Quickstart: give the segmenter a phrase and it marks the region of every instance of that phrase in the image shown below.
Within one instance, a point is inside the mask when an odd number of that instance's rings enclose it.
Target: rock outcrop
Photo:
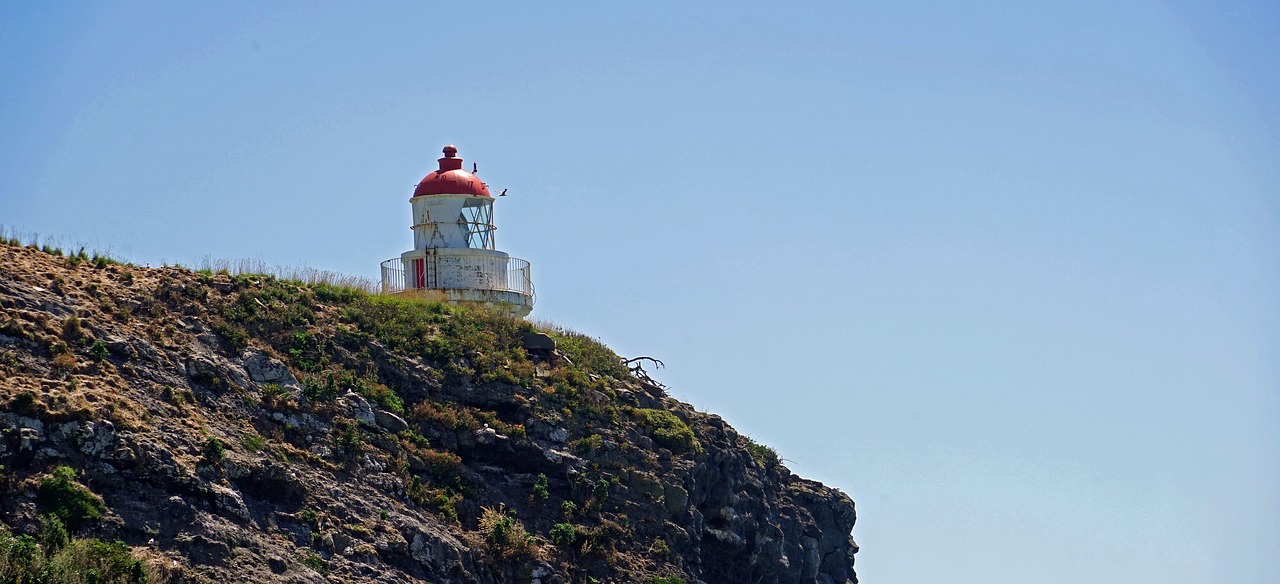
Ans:
[[[126,542],[156,582],[316,582],[323,575],[342,582],[699,582],[854,583],[854,503],[845,494],[791,474],[771,450],[740,435],[721,419],[670,398],[655,382],[633,376],[608,349],[577,333],[543,330],[490,313],[405,298],[385,298],[328,286],[305,286],[262,276],[233,276],[75,260],[20,247],[0,246],[0,519],[15,532],[37,533],[42,509],[35,487],[58,466],[76,468],[81,484],[105,502],[106,514],[79,534]],[[521,338],[537,339],[537,347],[526,351]]]

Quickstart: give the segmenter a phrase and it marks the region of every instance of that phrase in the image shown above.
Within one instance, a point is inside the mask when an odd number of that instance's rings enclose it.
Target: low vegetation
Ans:
[[[226,444],[219,439],[214,437],[209,437],[204,443],[201,452],[203,461],[212,464],[220,463],[225,458]]]
[[[747,439],[746,449],[760,465],[769,468],[779,465],[781,460],[776,450],[772,447],[759,443],[748,437]]]
[[[527,532],[523,524],[502,507],[496,508],[484,507],[479,522],[480,531],[495,554],[504,558],[526,557],[535,553],[537,548],[536,542],[532,535]]]
[[[15,536],[4,526],[0,524],[0,582],[20,584],[143,584],[159,580],[149,577],[147,568],[142,561],[133,557],[130,548],[122,542],[108,542],[92,538],[70,539],[57,546],[38,541],[30,535]]]
[[[561,522],[554,525],[549,533],[549,538],[553,544],[560,546],[570,546],[576,541],[577,537],[576,529],[571,523]]]
[[[667,410],[643,409],[633,409],[634,415],[650,432],[655,443],[676,453],[692,452],[700,450],[700,446],[690,427],[675,414]]]
[[[299,558],[302,563],[313,570],[323,575],[327,575],[329,571],[328,561],[314,552],[308,550]]]
[[[41,513],[57,518],[62,524],[73,530],[77,529],[89,522],[99,520],[106,509],[102,501],[76,481],[76,470],[66,466],[60,466],[55,468],[52,474],[41,482],[37,492],[37,507]]]

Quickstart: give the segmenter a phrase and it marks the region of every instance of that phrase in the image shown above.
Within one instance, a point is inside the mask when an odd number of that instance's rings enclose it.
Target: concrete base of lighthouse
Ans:
[[[382,263],[382,288],[384,293],[431,291],[441,293],[446,301],[453,303],[486,305],[522,318],[531,312],[534,301],[529,262],[509,257],[506,253],[493,250],[468,248],[430,248],[410,251]]]
[[[444,293],[447,302],[454,304],[480,305],[522,318],[530,313],[533,309],[531,298],[515,292],[490,290],[454,290],[450,289],[439,291]]]

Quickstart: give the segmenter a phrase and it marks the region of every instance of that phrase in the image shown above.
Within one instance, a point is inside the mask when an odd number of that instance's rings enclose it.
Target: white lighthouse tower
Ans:
[[[522,318],[532,310],[534,299],[529,262],[496,250],[493,199],[486,184],[473,174],[462,169],[463,160],[457,157],[457,148],[449,144],[443,148],[444,157],[439,159],[439,169],[428,174],[417,186],[410,201],[412,207],[414,243],[413,249],[381,263],[382,287],[385,294],[419,290],[438,290],[451,302],[483,304],[506,310]]]

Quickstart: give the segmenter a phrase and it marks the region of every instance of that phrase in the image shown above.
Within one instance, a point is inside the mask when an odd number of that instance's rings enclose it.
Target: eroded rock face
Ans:
[[[69,465],[110,510],[86,535],[124,540],[184,582],[314,582],[324,579],[347,582],[562,583],[585,581],[642,582],[653,576],[679,576],[692,583],[853,583],[855,505],[844,493],[795,476],[775,461],[755,459],[746,439],[718,418],[671,399],[654,383],[584,370],[567,377],[554,341],[540,333],[509,341],[536,354],[530,380],[516,384],[520,362],[451,356],[436,361],[386,345],[305,288],[281,286],[265,294],[266,282],[123,266],[72,266],[38,251],[0,246],[0,374],[0,429],[0,519],[18,532],[37,529],[34,485],[57,465]],[[500,541],[483,518],[496,512],[517,519],[539,553],[521,552],[511,539]],[[661,423],[687,427],[693,442],[674,441],[644,420],[643,411],[669,412]],[[246,338],[226,338],[226,315],[247,315]],[[273,316],[293,310],[282,297],[311,311],[280,326]],[[71,356],[55,366],[51,347],[66,342]],[[376,397],[392,390],[404,407]],[[82,340],[67,323],[77,316]],[[103,340],[95,356],[87,339]]]
[[[259,350],[249,349],[240,356],[245,370],[251,380],[258,383],[275,383],[285,386],[297,385],[298,381],[283,361],[274,358]]]

